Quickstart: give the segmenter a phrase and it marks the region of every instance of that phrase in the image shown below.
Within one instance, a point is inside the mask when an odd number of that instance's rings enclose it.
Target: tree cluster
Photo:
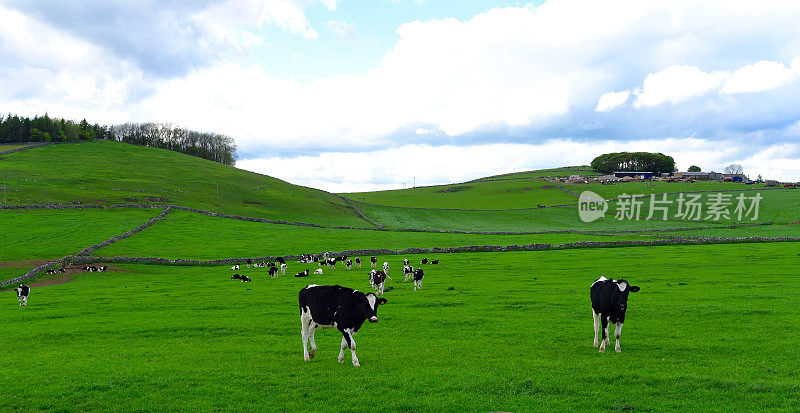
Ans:
[[[592,160],[591,165],[597,172],[608,174],[617,171],[644,172],[652,172],[656,174],[676,171],[674,159],[670,156],[665,155],[661,153],[637,152],[620,152],[600,155]]]
[[[10,114],[4,117],[0,114],[0,143],[43,142],[72,142],[92,140],[113,140],[137,145],[167,149],[229,165],[236,164],[236,145],[231,137],[219,134],[194,131],[159,123],[129,123],[112,126],[89,124],[85,119],[79,122],[58,118],[52,118],[47,115],[30,118]]]

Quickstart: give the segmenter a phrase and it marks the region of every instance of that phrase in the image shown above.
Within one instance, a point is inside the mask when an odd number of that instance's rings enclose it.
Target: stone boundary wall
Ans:
[[[108,239],[98,244],[93,245],[80,251],[77,255],[89,255],[97,249],[107,246],[115,242],[126,238],[147,228],[163,218],[173,209],[169,206],[157,216],[151,219],[145,223],[133,229],[122,234]]]
[[[2,145],[28,145],[26,146],[14,149],[3,151],[0,152],[0,155],[4,155],[24,150],[45,146],[57,144],[68,143],[73,143],[71,142],[44,142],[30,143],[24,142],[26,143],[2,143]]]

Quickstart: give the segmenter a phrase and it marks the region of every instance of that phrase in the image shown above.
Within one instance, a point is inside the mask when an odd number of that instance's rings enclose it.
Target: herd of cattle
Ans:
[[[379,306],[389,301],[377,295],[384,295],[384,285],[389,273],[389,263],[384,261],[382,270],[376,270],[378,260],[374,256],[370,258],[371,269],[368,282],[375,292],[366,293],[337,285],[308,285],[300,290],[298,298],[301,315],[301,333],[305,360],[309,361],[316,353],[314,334],[317,328],[337,328],[343,335],[338,361],[343,362],[346,348],[350,348],[353,366],[360,366],[356,353],[356,346],[353,336],[367,319],[372,323],[378,322],[377,312]],[[590,285],[590,295],[594,325],[594,336],[593,345],[603,352],[610,343],[609,334],[609,323],[615,324],[615,352],[621,352],[620,338],[626,312],[629,293],[637,293],[641,288],[629,284],[626,280],[617,280],[601,277]],[[318,262],[320,267],[325,266],[335,268],[336,262],[344,262],[347,269],[351,270],[353,263],[360,269],[362,261],[360,257],[350,260],[347,256],[333,257],[324,254],[319,258],[311,253],[301,256],[300,263]],[[279,257],[273,262],[254,263],[248,259],[246,263],[247,268],[268,268],[268,273],[271,278],[286,274],[287,265],[283,258]],[[414,280],[414,291],[420,290],[425,273],[422,269],[411,266],[408,259],[403,260],[405,281]],[[15,289],[21,307],[26,305],[32,287],[22,284]],[[82,267],[85,272],[105,271],[107,266],[95,267]],[[251,282],[250,277],[236,273],[230,279]],[[419,264],[439,264],[438,260],[429,261],[425,257]],[[306,269],[294,277],[309,277],[310,270]],[[48,274],[65,271],[62,267],[58,270],[48,270]],[[231,267],[233,271],[241,269],[238,264]],[[322,267],[313,273],[322,274]],[[307,349],[310,341],[311,349]]]

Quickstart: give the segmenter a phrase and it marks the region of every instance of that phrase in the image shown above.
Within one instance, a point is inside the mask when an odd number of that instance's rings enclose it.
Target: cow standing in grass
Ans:
[[[362,265],[362,261],[359,256],[355,259],[356,267],[356,268],[360,269],[362,268],[361,263]]]
[[[608,327],[609,323],[614,323],[616,327],[615,335],[616,341],[615,352],[621,352],[620,342],[620,338],[627,308],[627,300],[630,292],[636,293],[641,289],[637,286],[628,285],[628,281],[608,279],[604,277],[600,277],[590,286],[590,296],[592,304],[592,308],[594,324],[594,339],[593,346],[598,347],[600,352],[605,352],[606,345],[610,345],[610,341],[608,335]],[[598,336],[600,332],[602,326],[602,338],[598,344]]]
[[[19,302],[19,306],[27,306],[27,303],[31,288],[27,285],[21,285],[15,289],[16,293],[17,293]]]
[[[317,350],[314,338],[315,330],[320,327],[327,328],[332,327],[338,329],[343,335],[338,361],[343,362],[346,348],[350,348],[353,366],[359,367],[360,363],[356,354],[356,344],[352,335],[358,332],[364,321],[369,320],[371,324],[378,321],[377,312],[379,305],[386,304],[387,300],[372,293],[365,294],[359,291],[337,285],[327,286],[320,286],[312,284],[300,290],[298,298],[301,315],[301,334],[303,343],[304,361],[310,361],[314,356]],[[309,340],[311,344],[310,352],[308,348]]]

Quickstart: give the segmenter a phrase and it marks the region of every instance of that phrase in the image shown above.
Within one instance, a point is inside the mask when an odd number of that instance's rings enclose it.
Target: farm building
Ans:
[[[675,178],[684,179],[690,179],[702,181],[723,180],[723,174],[711,171],[713,172],[676,172],[671,175]]]
[[[649,179],[653,177],[654,173],[652,172],[647,172],[625,171],[616,171],[612,173],[615,177],[621,179],[627,177],[635,179]]]

